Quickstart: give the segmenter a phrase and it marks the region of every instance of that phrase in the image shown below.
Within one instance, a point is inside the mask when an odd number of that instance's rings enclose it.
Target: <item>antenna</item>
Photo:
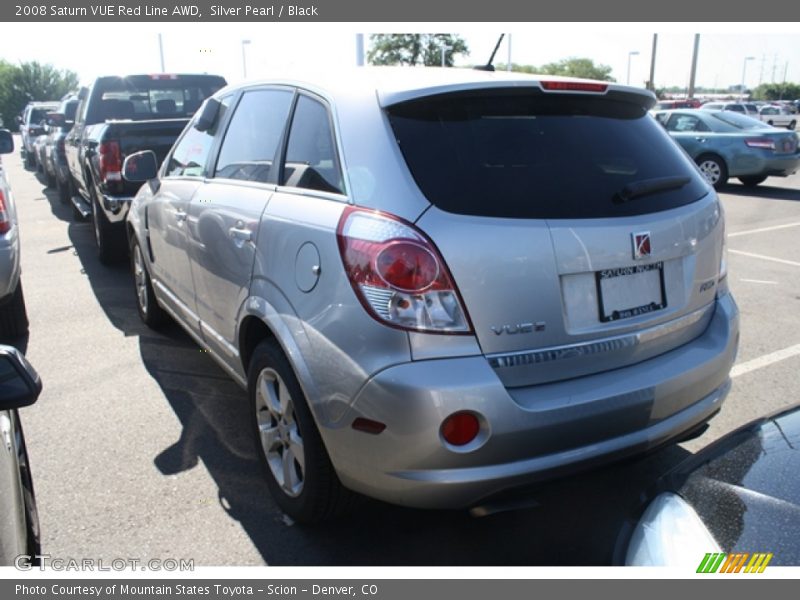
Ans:
[[[474,69],[478,70],[487,71],[496,71],[492,63],[503,39],[504,39],[505,33],[501,33],[499,38],[493,51],[486,65],[475,66]]]

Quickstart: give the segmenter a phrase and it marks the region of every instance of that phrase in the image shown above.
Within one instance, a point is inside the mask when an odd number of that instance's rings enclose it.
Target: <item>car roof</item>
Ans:
[[[609,82],[548,75],[532,75],[521,73],[501,71],[486,71],[464,68],[418,67],[357,67],[349,69],[301,75],[257,81],[247,81],[225,89],[229,90],[244,88],[259,84],[286,84],[319,91],[325,95],[342,98],[356,94],[376,94],[380,103],[384,107],[410,100],[436,94],[477,89],[518,87],[540,87],[540,81],[605,84],[607,92],[620,92],[632,95],[644,104],[651,105],[656,102],[655,94],[647,90]],[[570,92],[597,96],[597,92]]]

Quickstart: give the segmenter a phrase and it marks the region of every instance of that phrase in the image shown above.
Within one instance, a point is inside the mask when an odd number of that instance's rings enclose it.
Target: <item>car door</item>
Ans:
[[[709,127],[696,115],[685,113],[672,113],[666,123],[666,128],[670,134],[686,151],[690,156],[694,159],[711,147],[710,137],[712,133]]]
[[[196,117],[184,131],[165,161],[159,187],[152,201],[145,207],[145,217],[149,234],[149,248],[153,281],[163,301],[175,312],[198,334],[200,329],[188,252],[189,226],[188,222],[189,206],[197,190],[203,185],[214,140],[215,129],[200,131],[194,127]],[[229,97],[221,101],[222,113],[230,101]],[[223,115],[219,114],[218,122],[222,121]]]
[[[249,292],[261,216],[276,187],[277,177],[273,164],[279,151],[295,91],[288,87],[263,87],[246,90],[236,105],[220,145],[213,176],[206,179],[195,195],[189,208],[189,253],[202,334],[208,346],[234,369],[239,366],[236,338],[237,316]]]

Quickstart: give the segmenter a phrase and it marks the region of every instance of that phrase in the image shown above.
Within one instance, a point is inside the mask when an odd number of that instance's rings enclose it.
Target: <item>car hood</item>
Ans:
[[[771,564],[795,565],[800,564],[800,468],[800,406],[778,415],[758,421],[738,430],[698,453],[669,476],[671,488],[681,495],[694,509],[725,552],[770,552],[774,554]]]

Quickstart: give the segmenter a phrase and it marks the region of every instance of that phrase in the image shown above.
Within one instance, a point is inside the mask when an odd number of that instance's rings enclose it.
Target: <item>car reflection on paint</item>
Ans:
[[[630,537],[625,558],[627,565],[643,565],[684,566],[698,570],[707,553],[737,554],[772,554],[769,565],[800,565],[800,421],[800,404],[776,415],[752,422],[718,440],[679,465],[661,480]]]

